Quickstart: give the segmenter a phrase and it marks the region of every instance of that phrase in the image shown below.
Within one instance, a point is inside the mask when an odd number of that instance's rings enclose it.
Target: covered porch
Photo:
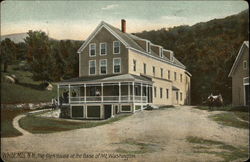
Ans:
[[[83,78],[78,78],[74,80],[67,80],[59,83],[57,88],[58,90],[58,100],[60,104],[65,105],[77,104],[98,103],[144,103],[142,104],[152,103],[152,81],[148,78],[142,76],[138,76],[130,74],[122,74],[124,75],[119,75],[107,77],[103,76],[103,78],[97,79],[93,77]]]

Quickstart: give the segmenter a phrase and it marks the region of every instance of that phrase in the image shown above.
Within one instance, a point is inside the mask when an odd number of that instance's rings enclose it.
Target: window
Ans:
[[[120,73],[121,71],[121,59],[119,58],[114,58],[113,61],[113,73]]]
[[[182,82],[182,74],[180,74],[180,82]]]
[[[174,79],[176,82],[176,72],[174,72]]]
[[[89,56],[94,57],[92,56],[96,56],[96,44],[95,43],[91,43],[89,46]]]
[[[168,78],[170,81],[170,70],[168,70]]]
[[[107,74],[107,59],[103,59],[101,60],[100,61],[100,74]]]
[[[160,53],[160,57],[163,58],[163,48],[160,48],[159,53]]]
[[[139,85],[135,85],[135,95],[137,96],[138,95],[139,97],[140,93],[140,89]]]
[[[163,78],[163,68],[161,68],[161,78]]]
[[[113,44],[113,53],[116,54],[120,54],[120,42],[118,41],[114,41]]]
[[[146,64],[145,63],[143,64],[144,70],[144,74],[146,74]]]
[[[180,101],[182,101],[182,92],[180,92]]]
[[[151,53],[151,48],[150,43],[151,42],[147,41],[147,52],[150,53]]]
[[[154,96],[156,99],[157,95],[157,89],[158,88],[154,87]]]
[[[162,90],[164,89],[160,88],[160,97],[161,99],[163,95],[162,92]]]
[[[168,100],[169,96],[169,89],[166,89],[166,97]]]
[[[177,102],[179,97],[178,96],[178,92],[176,92],[176,98]]]
[[[153,76],[155,76],[155,67],[153,65],[152,69],[153,67],[152,71],[153,69]]]
[[[72,106],[71,109],[71,116],[73,117],[77,117],[75,118],[79,117],[78,118],[84,117],[84,107],[82,106]]]
[[[246,70],[247,68],[247,61],[245,61],[247,60],[243,61],[243,69]]]
[[[89,63],[89,75],[95,75],[96,73],[96,60],[90,60]]]
[[[136,60],[133,60],[133,71],[136,71]]]
[[[100,55],[106,55],[107,53],[107,44],[105,43],[100,43]]]

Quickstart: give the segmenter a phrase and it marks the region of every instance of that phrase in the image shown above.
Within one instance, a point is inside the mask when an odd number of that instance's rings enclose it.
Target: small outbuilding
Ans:
[[[249,87],[249,41],[244,41],[235,60],[233,65],[229,74],[229,77],[232,77],[232,104],[235,106],[245,106],[250,104]]]

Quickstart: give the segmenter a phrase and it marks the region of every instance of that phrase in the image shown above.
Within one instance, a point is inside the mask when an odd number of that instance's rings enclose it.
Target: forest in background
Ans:
[[[184,25],[166,29],[164,28],[159,30],[145,31],[138,33],[133,33],[139,37],[150,40],[152,43],[160,45],[167,49],[174,51],[175,57],[179,60],[186,66],[188,71],[192,74],[191,83],[191,96],[192,104],[199,104],[212,93],[215,95],[221,93],[226,104],[230,104],[232,99],[231,86],[231,78],[228,77],[230,70],[241,46],[244,41],[248,40],[249,32],[248,20],[249,10],[247,10],[235,15],[234,15],[221,19],[216,19],[206,22],[199,23],[192,26],[188,26]]]
[[[191,83],[191,96],[192,104],[201,104],[204,99],[211,93],[216,94],[214,95],[221,93],[226,104],[230,104],[232,99],[231,92],[231,78],[228,77],[229,72],[243,41],[248,40],[249,31],[248,26],[249,21],[248,19],[249,11],[247,10],[238,14],[221,19],[215,19],[208,22],[199,23],[192,26],[178,26],[172,28],[148,31],[144,31],[140,33],[133,33],[142,38],[150,40],[152,43],[161,45],[166,49],[174,51],[175,57],[181,61],[186,66],[188,71],[192,74]],[[62,40],[58,40],[50,39],[46,33],[41,31],[29,31],[27,36],[23,42],[15,43],[8,38],[1,41],[1,62],[3,66],[2,72],[8,71],[8,65],[12,64],[16,61],[25,61],[27,64],[26,70],[30,71],[33,75],[33,80],[48,81],[58,81],[78,76],[78,56],[76,52],[83,42],[84,41]]]

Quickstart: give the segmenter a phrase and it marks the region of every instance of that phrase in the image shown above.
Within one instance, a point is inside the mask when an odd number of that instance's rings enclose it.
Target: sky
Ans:
[[[201,22],[205,22],[217,18],[223,18],[230,15],[236,14],[244,10],[248,9],[248,3],[244,1],[237,1],[6,1],[1,3],[1,35],[16,33],[23,33],[29,30],[41,30],[47,32],[51,38],[64,39],[85,40],[98,25],[102,20],[120,29],[120,20],[125,18],[127,26],[127,32],[131,33],[140,32],[144,30],[154,30],[182,25],[192,25]]]

